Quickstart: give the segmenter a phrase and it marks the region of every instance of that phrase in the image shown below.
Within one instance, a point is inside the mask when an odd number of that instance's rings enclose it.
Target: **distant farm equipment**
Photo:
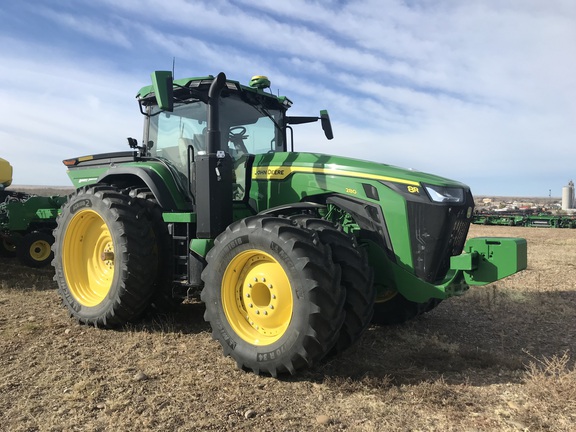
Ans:
[[[479,212],[474,215],[472,223],[476,224],[487,225],[519,226],[526,227],[557,228],[576,228],[576,215],[554,215],[547,213],[541,213],[533,214],[525,212]]]
[[[56,226],[56,219],[59,209],[66,201],[66,197],[60,196],[37,196],[21,192],[5,190],[12,183],[12,166],[5,160],[0,158],[0,256],[17,256],[22,263],[28,266],[39,268],[50,264],[53,256],[51,249],[54,239],[51,232]]]

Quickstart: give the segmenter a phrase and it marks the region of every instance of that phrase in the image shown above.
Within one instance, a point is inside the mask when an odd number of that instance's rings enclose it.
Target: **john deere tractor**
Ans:
[[[440,177],[377,163],[315,153],[294,152],[293,125],[320,121],[328,140],[333,136],[328,112],[322,110],[319,116],[289,116],[290,99],[270,93],[267,77],[255,76],[247,87],[223,75],[174,80],[170,72],[154,72],[151,86],[144,87],[136,94],[145,125],[142,143],[128,137],[130,151],[82,156],[63,161],[77,190],[63,207],[54,234],[54,264],[60,294],[71,315],[81,323],[102,327],[119,326],[138,319],[148,310],[164,312],[173,308],[187,296],[199,292],[213,336],[241,368],[274,376],[310,367],[328,355],[337,354],[358,340],[370,323],[401,323],[434,308],[443,299],[464,293],[470,285],[484,285],[526,268],[526,241],[514,238],[476,238],[465,242],[473,212],[473,198],[467,185]]]

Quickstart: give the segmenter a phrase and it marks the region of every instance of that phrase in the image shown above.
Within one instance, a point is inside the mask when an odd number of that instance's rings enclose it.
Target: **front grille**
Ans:
[[[468,209],[473,206],[472,195],[468,193],[465,204],[455,205],[431,203],[426,203],[419,201],[408,201],[407,206],[410,228],[411,244],[415,274],[420,278],[431,283],[436,283],[444,278],[450,267],[450,257],[461,253],[465,243],[471,219]]]

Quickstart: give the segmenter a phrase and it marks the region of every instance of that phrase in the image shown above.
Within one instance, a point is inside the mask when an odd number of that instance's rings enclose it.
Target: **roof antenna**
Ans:
[[[172,68],[172,77],[174,80],[175,72],[175,57],[173,57]]]

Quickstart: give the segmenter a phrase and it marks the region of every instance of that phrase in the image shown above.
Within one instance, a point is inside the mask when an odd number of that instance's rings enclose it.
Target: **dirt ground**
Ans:
[[[148,319],[120,330],[102,330],[75,324],[60,305],[51,268],[36,270],[24,267],[11,259],[0,262],[0,430],[11,431],[292,431],[576,431],[576,370],[573,353],[576,343],[576,230],[471,226],[471,236],[517,236],[529,239],[529,268],[522,273],[441,303],[435,310],[405,325],[371,328],[359,342],[340,357],[294,377],[274,378],[257,376],[237,369],[233,361],[222,356],[220,346],[211,339],[209,328],[203,320],[204,305],[191,300],[171,317]]]

